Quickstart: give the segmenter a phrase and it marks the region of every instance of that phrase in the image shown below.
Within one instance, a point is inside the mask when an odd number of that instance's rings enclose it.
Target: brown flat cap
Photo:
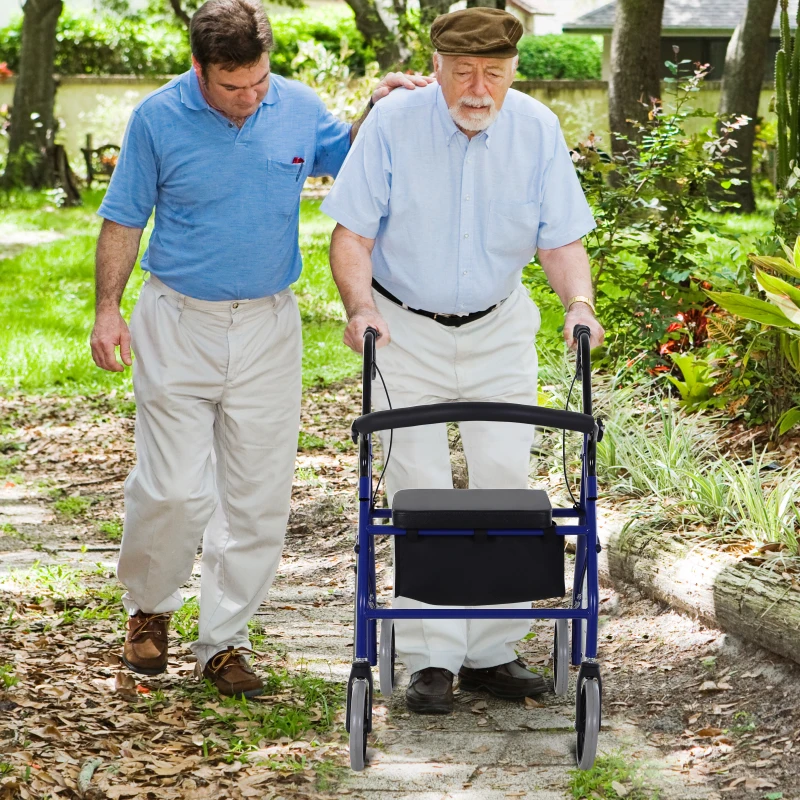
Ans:
[[[518,54],[516,45],[522,35],[523,30],[520,22],[513,14],[497,9],[486,7],[475,7],[444,14],[436,18],[431,27],[431,41],[437,51],[443,55],[460,55],[490,58],[512,58]]]

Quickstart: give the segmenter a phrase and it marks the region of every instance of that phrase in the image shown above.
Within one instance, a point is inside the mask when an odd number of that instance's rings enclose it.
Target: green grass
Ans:
[[[598,756],[592,768],[586,771],[576,770],[570,771],[570,790],[574,800],[586,800],[590,798],[600,798],[604,800],[658,800],[659,792],[647,787],[637,765],[621,754],[613,754],[604,756]]]
[[[19,680],[16,676],[11,666],[7,664],[0,664],[0,684],[6,689],[10,688],[17,684]]]
[[[98,523],[97,528],[99,532],[105,534],[111,541],[117,541],[121,539],[123,530],[123,523],[119,520],[116,519],[112,520],[105,520]]]
[[[195,595],[184,600],[183,604],[179,610],[174,613],[171,619],[171,627],[179,636],[183,643],[188,644],[198,639],[199,606],[199,601]]]
[[[88,498],[77,496],[69,496],[54,502],[53,507],[60,514],[68,519],[72,519],[85,514],[92,504],[92,501]]]
[[[104,372],[94,365],[88,344],[93,322],[93,294],[94,252],[101,221],[94,213],[102,198],[102,191],[87,193],[81,209],[51,209],[48,199],[37,193],[15,193],[12,207],[4,211],[3,225],[24,229],[50,229],[66,234],[62,240],[28,248],[18,255],[2,262],[0,281],[0,387],[33,393],[98,394],[115,391],[122,396],[131,390],[131,369],[121,374]],[[334,223],[319,211],[319,201],[304,201],[301,206],[301,244],[305,265],[304,273],[295,285],[303,321],[304,345],[304,384],[330,383],[357,373],[360,360],[341,343],[345,317],[328,266],[328,241]],[[136,267],[122,302],[123,315],[128,319],[143,281],[143,273]],[[150,230],[143,236],[142,253]]]

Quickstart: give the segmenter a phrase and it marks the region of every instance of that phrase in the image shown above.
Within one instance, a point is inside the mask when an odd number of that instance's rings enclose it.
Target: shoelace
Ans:
[[[221,672],[227,666],[232,666],[231,662],[236,659],[245,654],[251,654],[255,655],[254,651],[248,648],[242,647],[235,648],[230,646],[226,651],[219,653],[212,658],[210,662],[210,669],[214,672]],[[245,664],[237,664],[237,666],[246,666],[249,670],[249,666]]]
[[[132,642],[137,640],[146,633],[157,634],[162,632],[157,629],[151,629],[147,626],[154,622],[168,622],[172,616],[167,613],[158,613],[160,614],[145,615],[141,621],[134,621],[129,638]]]

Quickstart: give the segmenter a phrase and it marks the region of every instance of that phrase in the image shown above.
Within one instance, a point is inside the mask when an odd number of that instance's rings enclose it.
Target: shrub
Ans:
[[[183,26],[161,19],[156,20],[135,16],[76,14],[65,11],[58,21],[55,66],[56,72],[63,75],[83,75],[133,74],[146,77],[180,74],[190,67],[191,56],[187,33]],[[349,9],[322,9],[275,16],[272,20],[275,44],[271,59],[274,72],[283,75],[293,75],[292,61],[297,57],[299,41],[311,41],[321,44],[329,51],[338,53],[346,40],[348,53],[346,64],[352,72],[363,74],[368,63],[374,59],[374,52],[366,46]],[[0,56],[12,72],[18,71],[21,45],[21,17],[0,30]]]
[[[668,79],[671,109],[656,102],[640,132],[640,142],[615,158],[601,152],[594,137],[579,145],[573,156],[585,192],[593,210],[597,226],[585,239],[593,265],[593,277],[598,305],[605,320],[610,322],[607,340],[612,356],[624,357],[641,352],[643,365],[663,372],[674,368],[665,358],[666,354],[702,344],[706,337],[705,311],[710,304],[701,289],[697,265],[707,260],[708,245],[697,232],[709,232],[718,239],[723,235],[707,217],[707,210],[717,211],[731,204],[720,201],[715,206],[709,199],[711,188],[725,173],[736,172],[728,166],[731,131],[747,122],[747,117],[723,124],[720,134],[713,128],[694,134],[687,133],[687,120],[698,115],[687,105],[706,73],[701,67],[686,77]],[[670,64],[675,77],[679,66]]]
[[[366,46],[363,37],[358,31],[351,10],[344,8],[317,8],[313,10],[278,16],[271,18],[275,44],[271,57],[272,68],[276,73],[287,76],[294,76],[295,68],[292,64],[299,52],[299,41],[310,41],[320,44],[331,53],[340,53],[343,48],[343,41],[346,41],[346,55],[344,62],[351,72],[363,74],[368,63],[375,60],[374,52]]]
[[[96,74],[131,74],[150,76],[176,74],[184,71],[190,66],[190,53],[187,35],[182,28],[162,22],[155,23],[134,17],[123,17],[108,15],[80,15],[65,11],[58,21],[55,61],[55,72],[65,75]],[[0,30],[0,52],[12,71],[18,71],[21,45],[21,18]]]
[[[518,44],[519,56],[518,72],[527,79],[561,79],[582,80],[601,79],[602,49],[596,38],[589,36],[552,34],[539,36],[524,36]]]

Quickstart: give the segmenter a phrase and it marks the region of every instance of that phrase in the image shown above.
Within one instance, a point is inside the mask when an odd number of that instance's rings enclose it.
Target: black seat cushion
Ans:
[[[536,529],[549,528],[552,524],[552,507],[547,493],[541,490],[524,489],[407,489],[395,492],[392,504],[392,521],[395,526],[411,530],[428,529]]]

